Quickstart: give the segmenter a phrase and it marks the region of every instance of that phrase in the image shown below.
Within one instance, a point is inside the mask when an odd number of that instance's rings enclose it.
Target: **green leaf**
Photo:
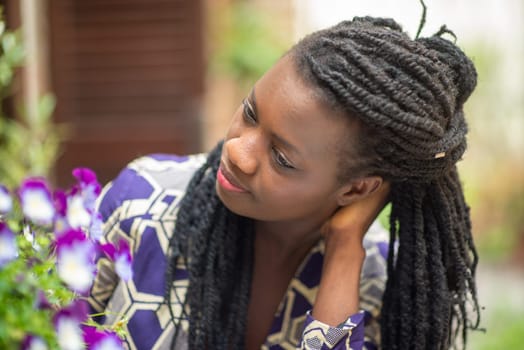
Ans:
[[[49,121],[52,115],[56,105],[56,100],[53,94],[46,94],[40,98],[38,105],[38,115],[40,122],[44,123]]]

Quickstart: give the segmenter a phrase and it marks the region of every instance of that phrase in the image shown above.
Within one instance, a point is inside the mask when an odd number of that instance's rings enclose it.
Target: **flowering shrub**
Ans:
[[[69,350],[86,349],[122,349],[122,321],[112,328],[97,325],[88,314],[86,296],[92,285],[96,269],[96,257],[102,253],[115,261],[115,269],[122,279],[127,280],[132,277],[131,258],[128,245],[122,241],[116,246],[101,243],[101,216],[95,209],[95,201],[101,190],[95,174],[90,169],[78,168],[72,172],[78,183],[66,192],[59,190],[52,191],[44,178],[29,178],[23,181],[16,191],[11,191],[0,183],[0,349],[65,349]]]

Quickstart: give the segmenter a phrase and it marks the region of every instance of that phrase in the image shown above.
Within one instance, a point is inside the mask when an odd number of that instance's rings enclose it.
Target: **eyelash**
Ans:
[[[272,156],[276,164],[280,167],[286,169],[294,169],[294,167],[280,151],[276,148],[272,146],[271,153],[272,151]],[[242,101],[243,107],[243,118],[247,123],[252,124],[257,124],[257,119],[249,101],[248,102],[247,98]]]
[[[252,124],[257,122],[256,116],[253,110],[252,110],[250,102],[249,102],[247,99],[247,98],[242,101],[243,107],[243,116],[246,121]]]
[[[274,147],[272,147],[272,150],[273,158],[277,165],[283,168],[288,169],[295,169],[293,165],[287,160],[283,154]]]

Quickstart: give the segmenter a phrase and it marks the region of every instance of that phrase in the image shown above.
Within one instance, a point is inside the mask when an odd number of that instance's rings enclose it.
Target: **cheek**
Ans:
[[[330,198],[331,192],[317,180],[313,179],[309,179],[306,181],[287,181],[279,183],[273,183],[268,187],[272,190],[267,192],[268,196],[274,199],[276,206],[286,207],[293,211],[301,207],[316,207]]]

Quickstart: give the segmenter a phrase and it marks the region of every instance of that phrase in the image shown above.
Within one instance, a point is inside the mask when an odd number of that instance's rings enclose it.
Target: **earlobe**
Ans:
[[[383,181],[382,177],[378,176],[368,176],[350,182],[342,187],[339,192],[338,198],[338,202],[339,206],[346,206],[375,192],[379,188]]]

